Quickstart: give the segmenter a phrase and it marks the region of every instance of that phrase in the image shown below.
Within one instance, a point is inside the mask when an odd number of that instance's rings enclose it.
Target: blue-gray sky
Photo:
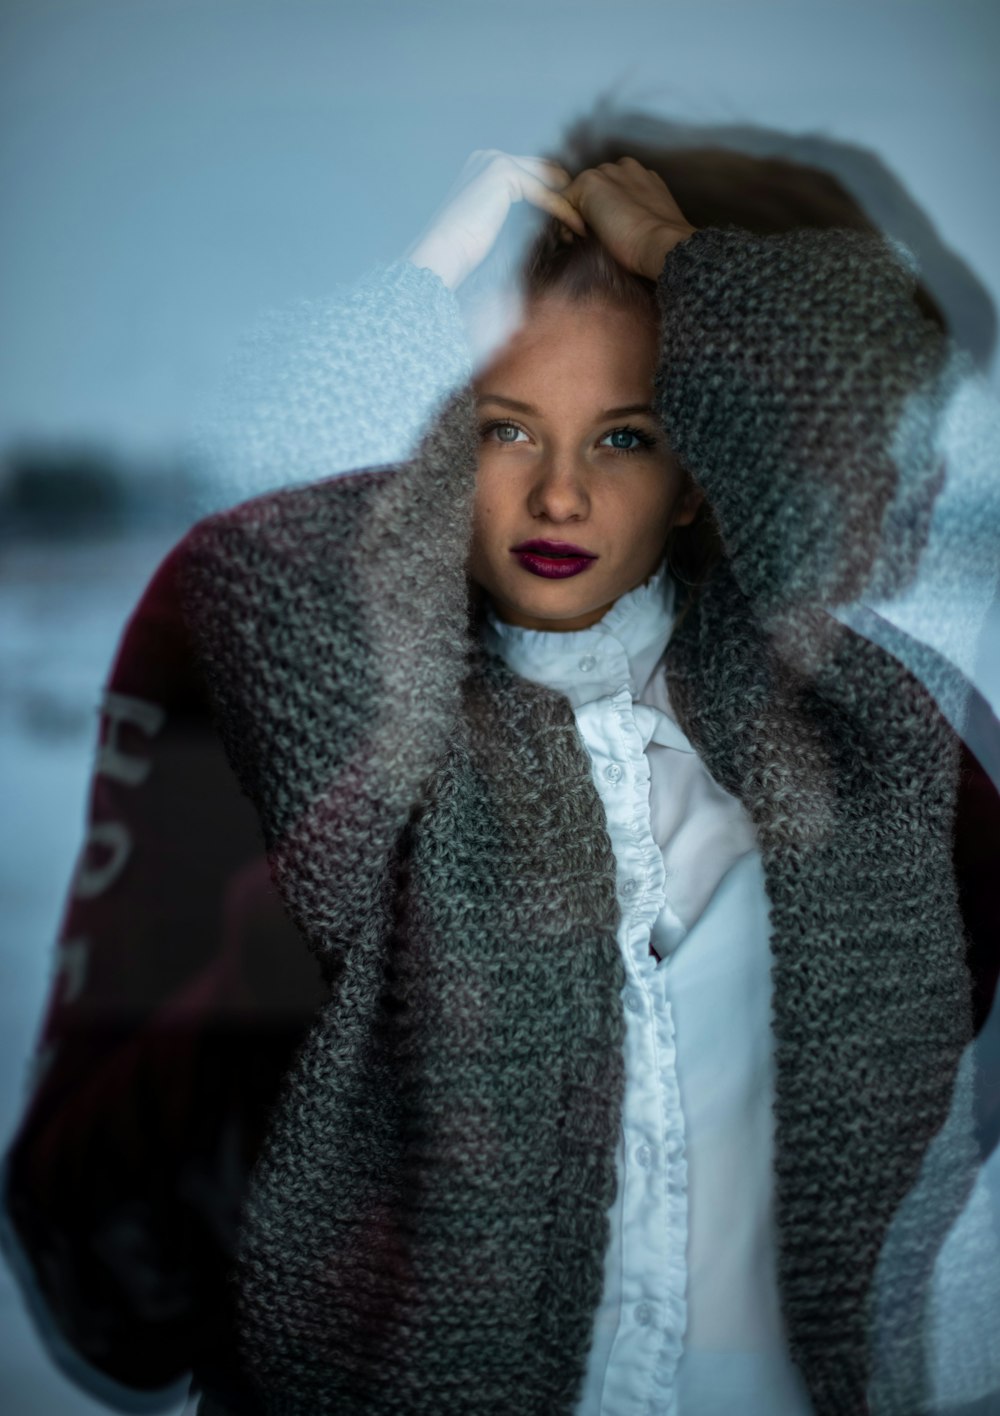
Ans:
[[[196,399],[257,309],[293,295],[315,293],[401,251],[422,227],[474,146],[538,152],[600,89],[664,115],[693,121],[759,124],[858,142],[880,153],[932,218],[944,238],[1000,297],[1000,197],[994,177],[1000,103],[1000,8],[989,0],[608,0],[364,0],[75,0],[4,0],[0,22],[0,448],[13,437],[93,434],[135,451],[171,446],[184,432]]]

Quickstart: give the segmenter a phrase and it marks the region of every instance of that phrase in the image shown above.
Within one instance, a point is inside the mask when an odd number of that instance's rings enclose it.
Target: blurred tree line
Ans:
[[[0,533],[5,539],[117,535],[154,527],[184,526],[190,523],[194,484],[193,471],[180,455],[140,464],[111,449],[90,443],[27,441],[10,447],[0,455]]]

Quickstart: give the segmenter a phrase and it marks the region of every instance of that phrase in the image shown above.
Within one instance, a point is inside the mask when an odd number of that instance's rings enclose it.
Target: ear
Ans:
[[[675,526],[683,526],[691,523],[704,499],[704,494],[702,490],[691,483],[684,492],[682,492],[676,504],[671,524]]]

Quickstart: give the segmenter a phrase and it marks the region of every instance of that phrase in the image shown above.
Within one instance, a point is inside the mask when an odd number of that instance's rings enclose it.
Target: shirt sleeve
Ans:
[[[236,782],[206,710],[204,689],[178,609],[176,579],[184,542],[160,566],[125,630],[105,691],[81,851],[67,895],[29,1095],[3,1167],[3,1246],[49,1355],[67,1376],[99,1399],[126,1411],[175,1407],[187,1391],[187,1374],[214,1363],[226,1345],[229,1316],[224,1274],[231,1259],[243,1186],[280,1074],[322,995],[316,966],[283,911],[267,874],[258,821]]]

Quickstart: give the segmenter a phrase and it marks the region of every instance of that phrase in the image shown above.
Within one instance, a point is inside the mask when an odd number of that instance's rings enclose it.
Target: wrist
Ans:
[[[446,251],[431,240],[420,240],[404,253],[403,259],[417,267],[430,270],[438,276],[449,290],[454,291],[461,281],[462,273],[454,259],[449,257]]]
[[[662,271],[667,255],[675,248],[700,229],[689,225],[679,226],[674,225],[660,227],[649,241],[648,251],[641,273],[647,278],[657,282]]]

